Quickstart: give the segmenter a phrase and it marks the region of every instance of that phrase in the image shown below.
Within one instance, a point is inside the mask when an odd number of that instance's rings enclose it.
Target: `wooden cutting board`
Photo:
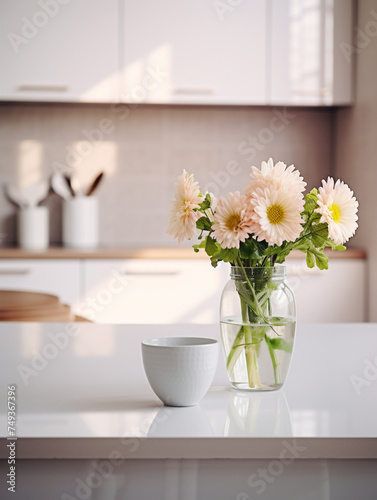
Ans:
[[[55,322],[68,322],[73,321],[74,318],[69,306],[58,303],[56,307],[50,308],[37,308],[30,310],[18,310],[0,311],[0,321],[19,321],[44,322],[48,321]]]
[[[58,297],[53,295],[34,292],[4,290],[0,290],[0,312],[14,310],[18,311],[22,310],[45,309],[53,308],[58,306],[60,302]]]
[[[61,303],[58,297],[53,295],[34,292],[20,291],[0,290],[0,321],[31,321],[38,322],[42,321],[59,322],[69,322],[74,320],[74,316],[71,312],[70,307]]]
[[[19,321],[42,322],[70,322],[74,321],[91,322],[87,319],[73,314],[69,306],[62,304],[57,296],[36,292],[18,291],[0,290],[0,321]]]

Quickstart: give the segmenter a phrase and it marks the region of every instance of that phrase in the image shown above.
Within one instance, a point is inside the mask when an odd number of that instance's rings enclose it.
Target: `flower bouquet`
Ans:
[[[293,294],[285,280],[284,267],[280,266],[294,249],[306,253],[306,263],[309,268],[316,266],[322,270],[328,268],[328,257],[324,252],[325,248],[341,251],[345,249],[344,243],[356,232],[358,203],[349,187],[344,182],[328,177],[319,188],[315,188],[304,195],[306,185],[298,170],[281,162],[275,163],[270,159],[261,165],[261,169],[251,166],[251,179],[243,192],[229,193],[227,197],[216,200],[212,193],[203,193],[192,175],[184,171],[178,180],[167,232],[180,242],[197,236],[200,242],[193,245],[195,253],[204,249],[215,268],[221,260],[230,263],[232,283],[223,290],[221,321],[223,346],[227,361],[228,375],[233,386],[246,389],[276,389],[282,385],[288,369],[295,331],[295,306]],[[259,362],[265,355],[270,359],[269,368],[261,367]]]

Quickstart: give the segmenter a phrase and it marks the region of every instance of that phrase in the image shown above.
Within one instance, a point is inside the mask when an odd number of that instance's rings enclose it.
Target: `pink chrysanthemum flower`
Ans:
[[[254,235],[259,241],[264,240],[271,245],[280,245],[285,241],[295,241],[302,231],[301,221],[301,212],[303,208],[303,199],[292,196],[290,192],[286,190],[280,189],[271,190],[267,189],[262,190],[258,189],[251,198],[250,203],[254,210],[252,217],[253,224],[252,229]]]
[[[200,190],[198,182],[194,181],[194,177],[184,170],[177,183],[175,184],[176,188],[176,192],[174,200],[172,202],[173,207],[171,211],[167,233],[171,235],[181,243],[185,238],[189,239],[195,236],[196,222],[200,215],[200,211],[193,211],[200,208],[199,205],[205,199],[200,194]]]
[[[250,228],[251,220],[251,212],[246,208],[247,204],[247,198],[238,192],[228,194],[228,199],[221,198],[217,201],[216,210],[214,215],[213,236],[223,248],[239,248],[240,242],[244,242],[248,237],[251,232]]]
[[[301,193],[305,191],[306,184],[301,176],[299,171],[295,169],[293,165],[287,167],[286,164],[280,161],[274,166],[272,158],[270,158],[267,162],[263,161],[260,170],[252,165],[251,180],[245,190],[244,194],[249,197],[258,189],[264,190],[266,188],[270,190],[280,189],[289,190],[292,196],[296,196],[301,197]]]
[[[329,238],[336,244],[343,244],[349,240],[354,234],[358,226],[357,221],[358,202],[347,184],[339,180],[335,183],[333,178],[328,177],[327,181],[323,180],[318,192],[318,207],[315,211],[321,214],[320,222],[326,222],[328,225]]]

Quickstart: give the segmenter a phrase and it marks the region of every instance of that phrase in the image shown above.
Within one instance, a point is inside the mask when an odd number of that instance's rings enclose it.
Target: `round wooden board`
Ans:
[[[25,291],[0,290],[0,312],[14,310],[18,311],[25,310],[31,310],[35,309],[56,307],[59,303],[59,298],[53,295],[35,292]]]
[[[74,320],[74,316],[71,311],[69,306],[58,303],[57,307],[47,308],[36,308],[32,310],[18,310],[0,311],[0,321],[19,321],[42,322],[50,321],[51,322],[69,322]]]

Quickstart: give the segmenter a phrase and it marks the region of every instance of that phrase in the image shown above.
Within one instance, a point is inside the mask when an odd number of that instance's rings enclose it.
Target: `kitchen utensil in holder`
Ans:
[[[76,196],[63,201],[63,243],[65,247],[72,248],[93,248],[98,246],[98,198],[94,196],[89,197],[81,196]]]
[[[49,214],[48,207],[44,206],[31,206],[33,207],[21,208],[18,212],[18,242],[20,247],[29,250],[45,250],[49,245]]]

